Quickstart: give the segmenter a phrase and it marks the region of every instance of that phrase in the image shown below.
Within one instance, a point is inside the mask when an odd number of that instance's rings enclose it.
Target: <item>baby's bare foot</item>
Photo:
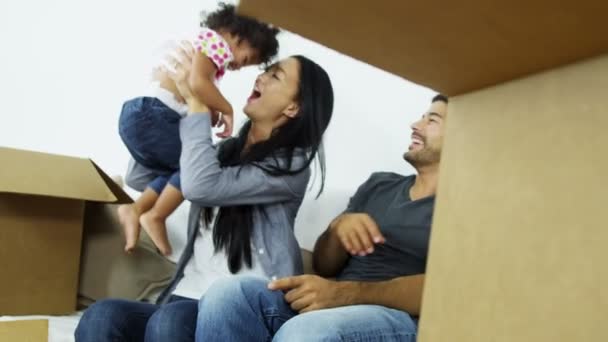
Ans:
[[[139,215],[135,208],[133,204],[127,204],[118,206],[118,211],[119,221],[122,225],[124,230],[126,242],[125,247],[125,251],[129,253],[135,248],[140,232]]]
[[[172,251],[168,238],[165,223],[165,218],[161,217],[152,210],[140,215],[139,221],[144,229],[148,234],[152,240],[155,245],[164,256],[171,255]]]

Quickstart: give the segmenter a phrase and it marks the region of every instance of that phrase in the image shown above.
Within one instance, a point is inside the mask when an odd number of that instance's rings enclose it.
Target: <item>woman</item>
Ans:
[[[299,246],[293,232],[295,217],[305,194],[310,176],[310,166],[317,154],[320,162],[322,192],[325,169],[322,148],[322,137],[330,121],[333,108],[333,90],[327,73],[318,65],[303,56],[294,56],[274,64],[258,77],[244,110],[249,119],[236,137],[226,140],[216,147],[212,145],[211,130],[213,118],[206,106],[193,97],[186,81],[190,58],[182,58],[176,69],[175,81],[189,108],[189,113],[180,123],[182,150],[180,161],[182,189],[185,198],[191,202],[188,229],[188,243],[179,262],[174,279],[155,304],[110,299],[97,302],[85,312],[75,332],[76,341],[193,341],[195,331],[198,301],[214,281],[235,274],[252,274],[269,279],[302,273],[302,266]],[[127,178],[128,185],[139,189],[150,180],[146,171],[141,165],[133,164]]]

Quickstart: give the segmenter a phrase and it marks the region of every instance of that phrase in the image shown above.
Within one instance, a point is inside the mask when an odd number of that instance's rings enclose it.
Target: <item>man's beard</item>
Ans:
[[[422,150],[408,151],[403,155],[404,159],[414,167],[420,167],[439,163],[441,155],[441,151],[432,147],[426,146]]]

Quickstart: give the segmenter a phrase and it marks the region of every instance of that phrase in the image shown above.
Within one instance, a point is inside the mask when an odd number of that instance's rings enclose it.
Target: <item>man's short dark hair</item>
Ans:
[[[432,103],[439,101],[441,101],[447,104],[448,104],[448,97],[442,94],[438,94],[432,98]]]

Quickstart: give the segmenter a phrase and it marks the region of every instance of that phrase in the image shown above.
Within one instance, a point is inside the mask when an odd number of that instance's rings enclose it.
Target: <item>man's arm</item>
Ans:
[[[333,220],[327,230],[320,236],[315,245],[313,256],[313,268],[320,275],[327,277],[335,277],[345,265],[351,255],[365,256],[374,252],[374,244],[384,243],[385,239],[381,233],[379,228],[373,219],[367,213],[344,213]]]
[[[317,239],[313,252],[313,268],[316,273],[324,277],[333,277],[337,275],[339,271],[343,268],[350,256],[343,247],[340,240],[334,233],[335,223],[339,217],[332,221],[324,233]]]
[[[404,311],[412,315],[419,315],[421,306],[425,275],[420,273],[419,275],[405,276],[392,279],[387,281],[377,282],[347,282],[346,291],[352,291],[353,302],[346,305],[367,304],[380,305]]]
[[[284,278],[269,283],[269,289],[288,291],[284,297],[293,309],[301,313],[317,310],[352,305],[380,305],[404,311],[415,316],[420,314],[420,312],[425,274],[399,277],[387,281],[373,282],[339,281],[331,281],[315,275],[307,275]]]

